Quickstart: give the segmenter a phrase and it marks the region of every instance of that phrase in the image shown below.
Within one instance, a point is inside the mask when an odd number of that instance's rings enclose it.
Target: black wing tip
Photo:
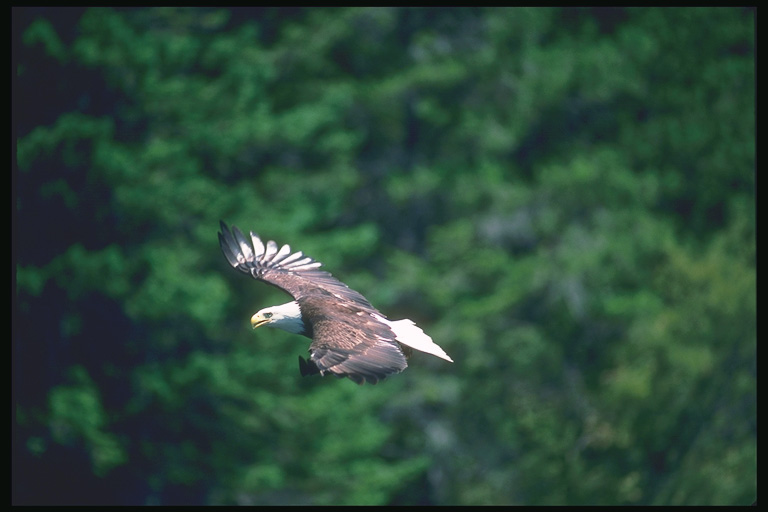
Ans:
[[[245,238],[241,230],[235,225],[228,226],[224,221],[220,219],[219,222],[221,231],[220,235],[223,235],[226,240],[231,240],[235,242],[238,240],[238,234],[241,238]]]
[[[217,233],[220,247],[229,264],[236,269],[240,267],[240,262],[237,256],[240,250],[234,237],[224,222],[220,220],[221,232]]]
[[[233,230],[235,230],[238,228],[232,224],[231,228],[222,220],[220,218],[219,223],[221,232],[219,234],[225,237],[225,239],[233,239]]]

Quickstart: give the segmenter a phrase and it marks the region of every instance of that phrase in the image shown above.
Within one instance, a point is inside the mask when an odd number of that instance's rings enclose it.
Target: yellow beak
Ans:
[[[268,323],[268,319],[264,318],[264,316],[259,314],[254,314],[251,319],[251,324],[253,329],[255,329],[259,327]]]

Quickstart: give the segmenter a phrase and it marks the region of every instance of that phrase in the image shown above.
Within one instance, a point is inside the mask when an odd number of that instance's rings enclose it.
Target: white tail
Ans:
[[[453,361],[441,347],[440,347],[411,320],[406,319],[395,321],[391,321],[383,317],[373,314],[380,321],[387,324],[395,334],[396,340],[402,344],[419,351],[430,354],[453,363]]]

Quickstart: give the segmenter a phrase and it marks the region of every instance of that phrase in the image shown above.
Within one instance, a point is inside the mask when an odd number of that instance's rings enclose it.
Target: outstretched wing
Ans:
[[[249,239],[234,225],[231,232],[224,223],[220,221],[221,231],[218,236],[222,252],[233,267],[257,279],[283,289],[298,301],[310,295],[331,295],[338,300],[350,302],[361,308],[376,311],[366,298],[325,271],[319,270],[321,263],[305,255],[300,251],[292,253],[289,245],[284,245],[280,248],[271,240],[264,244],[257,234],[250,232]]]

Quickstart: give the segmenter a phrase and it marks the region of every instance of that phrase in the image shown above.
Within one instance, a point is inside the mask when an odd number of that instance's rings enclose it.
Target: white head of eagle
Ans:
[[[251,317],[251,323],[253,330],[261,326],[276,327],[291,333],[298,334],[302,334],[306,331],[298,303],[294,300],[285,304],[262,309]]]
[[[294,300],[285,304],[262,309],[250,318],[253,329],[265,325],[312,338],[307,361],[299,356],[300,372],[305,375],[330,373],[338,377],[347,377],[359,384],[366,382],[374,384],[388,376],[404,370],[413,349],[453,362],[451,358],[426,334],[409,319],[390,321],[361,295],[319,268],[321,264],[300,251],[292,253],[288,244],[279,248],[273,240],[264,244],[253,231],[248,238],[234,225],[231,230],[221,221],[221,231],[218,235],[222,252],[233,267],[259,280],[280,288],[292,296]]]

